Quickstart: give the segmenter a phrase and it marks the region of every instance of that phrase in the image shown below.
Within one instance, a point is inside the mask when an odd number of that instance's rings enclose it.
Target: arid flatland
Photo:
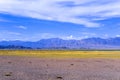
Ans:
[[[90,51],[90,54],[89,51],[56,51],[55,52],[53,51],[44,51],[0,51],[0,80],[120,80],[120,61],[119,57],[120,53],[119,51],[101,51],[103,52],[98,51]],[[6,54],[2,54],[2,52],[4,53],[7,52]],[[85,55],[84,56],[82,52],[84,52]],[[34,52],[34,56],[32,56],[33,54]],[[88,58],[88,54],[90,55]],[[107,52],[104,54],[102,53]],[[48,55],[45,54],[50,54]],[[64,54],[62,53],[64,52]],[[42,56],[41,54],[42,52]],[[75,54],[74,56],[74,52]],[[27,55],[28,53],[28,57]],[[53,58],[52,56],[53,54]],[[48,52],[50,53],[47,53]],[[97,52],[97,55],[96,53]],[[56,56],[55,54],[56,53]],[[60,54],[61,53],[63,54]],[[57,56],[59,57],[56,57]]]

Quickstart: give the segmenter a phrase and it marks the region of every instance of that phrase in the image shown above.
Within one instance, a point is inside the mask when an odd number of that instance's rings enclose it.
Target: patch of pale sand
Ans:
[[[0,80],[120,80],[120,59],[47,59],[23,57],[19,57],[5,56],[0,56]]]

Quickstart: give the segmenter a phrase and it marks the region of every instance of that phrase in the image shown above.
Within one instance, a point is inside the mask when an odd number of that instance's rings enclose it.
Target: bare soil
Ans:
[[[120,80],[120,59],[48,59],[38,58],[22,57],[4,56],[0,56],[0,80]]]

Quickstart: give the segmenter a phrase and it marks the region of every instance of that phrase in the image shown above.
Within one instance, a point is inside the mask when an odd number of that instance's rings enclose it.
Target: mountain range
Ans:
[[[17,41],[19,40],[13,41],[0,41],[0,49],[71,49],[82,50],[86,49],[84,50],[88,49],[86,50],[95,49],[101,49],[99,50],[106,49],[115,49],[119,50],[120,48],[120,37],[110,38],[105,39],[101,38],[97,38],[93,37],[95,38],[88,38],[80,40],[65,40],[58,38],[42,39],[38,41],[34,42],[30,41]]]

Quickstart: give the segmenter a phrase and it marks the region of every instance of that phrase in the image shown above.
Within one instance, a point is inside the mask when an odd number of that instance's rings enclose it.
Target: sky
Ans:
[[[7,40],[13,40],[32,41],[37,41],[41,39],[54,38],[60,38],[68,40],[71,39],[77,39],[77,40],[86,38],[97,37],[103,38],[120,37],[120,0],[0,0],[0,41]]]

